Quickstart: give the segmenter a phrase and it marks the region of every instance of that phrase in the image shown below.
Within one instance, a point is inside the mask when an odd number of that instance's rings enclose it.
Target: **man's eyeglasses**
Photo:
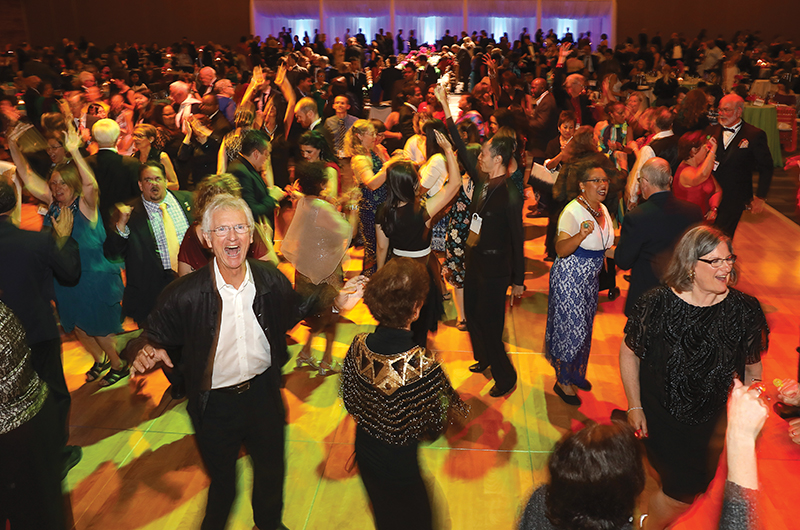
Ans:
[[[736,263],[737,256],[732,254],[726,258],[722,258],[708,259],[698,258],[698,262],[699,261],[709,264],[713,268],[717,269],[722,267],[723,262],[728,264],[732,266]]]
[[[238,234],[245,234],[249,232],[251,227],[247,224],[238,224],[233,226],[220,226],[212,229],[209,231],[220,237],[225,237],[230,231],[232,229]]]

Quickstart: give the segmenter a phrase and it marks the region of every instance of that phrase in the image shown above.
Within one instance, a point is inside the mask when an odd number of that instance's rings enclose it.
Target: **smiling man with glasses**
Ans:
[[[210,479],[205,515],[201,528],[223,530],[236,495],[236,469],[241,444],[246,447],[253,468],[252,493],[253,517],[256,527],[264,529],[286,528],[281,524],[285,470],[285,411],[281,394],[281,368],[288,359],[286,332],[316,307],[316,297],[301,299],[287,279],[273,264],[246,258],[253,236],[254,218],[245,200],[224,194],[216,196],[204,211],[202,226],[204,238],[215,258],[206,266],[170,285],[148,319],[144,335],[147,341],[132,364],[132,373],[144,373],[163,364],[169,367],[179,363],[184,374],[188,399],[187,410],[193,425],[199,451]],[[357,277],[349,281],[334,301],[335,309],[350,309],[362,293],[363,277]]]

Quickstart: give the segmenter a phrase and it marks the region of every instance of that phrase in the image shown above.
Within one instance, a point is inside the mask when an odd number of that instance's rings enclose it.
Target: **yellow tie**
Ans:
[[[177,237],[175,226],[166,206],[166,202],[163,202],[158,205],[162,213],[162,218],[169,254],[171,269],[177,272],[177,260],[180,244]]]

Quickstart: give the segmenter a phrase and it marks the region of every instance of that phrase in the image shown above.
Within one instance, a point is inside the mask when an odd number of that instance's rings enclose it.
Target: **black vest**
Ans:
[[[653,141],[649,144],[657,157],[665,159],[670,165],[671,173],[674,175],[680,162],[678,159],[678,145],[679,137],[674,134],[673,135],[665,138],[660,138]]]

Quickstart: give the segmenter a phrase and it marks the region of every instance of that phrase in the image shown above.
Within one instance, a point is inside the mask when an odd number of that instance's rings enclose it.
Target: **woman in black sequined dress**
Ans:
[[[709,451],[710,439],[723,414],[734,377],[738,377],[747,385],[761,378],[761,353],[767,349],[769,328],[758,300],[730,287],[737,279],[730,239],[714,228],[700,225],[688,231],[678,244],[664,280],[665,284],[646,293],[639,299],[627,323],[620,353],[620,370],[628,402],[628,421],[645,441],[649,461],[659,473],[663,488],[650,499],[643,528],[649,530],[666,528],[690,507],[695,497],[705,491],[713,476],[717,461]]]

